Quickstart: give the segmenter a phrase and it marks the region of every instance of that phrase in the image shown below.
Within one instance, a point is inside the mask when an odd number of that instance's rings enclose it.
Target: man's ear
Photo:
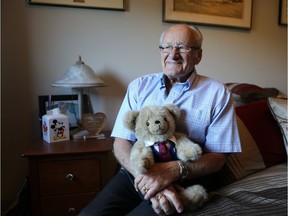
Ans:
[[[127,128],[132,131],[135,132],[136,122],[138,116],[140,112],[136,111],[128,111],[125,116],[124,119],[124,123]]]
[[[200,62],[202,58],[202,49],[199,50],[195,52],[197,52],[195,56],[196,61],[196,65],[198,65]]]

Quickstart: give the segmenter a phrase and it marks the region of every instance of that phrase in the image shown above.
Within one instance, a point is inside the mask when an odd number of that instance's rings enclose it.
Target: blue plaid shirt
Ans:
[[[175,83],[167,96],[163,73],[149,74],[138,78],[132,81],[129,85],[124,99],[118,114],[111,136],[126,139],[135,142],[135,135],[125,127],[123,119],[125,114],[128,110],[139,110],[146,106],[154,105],[175,104],[181,109],[181,118],[177,121],[176,130],[179,132],[185,133],[191,140],[200,145],[207,152],[217,152],[222,153],[237,152],[241,152],[241,147],[232,97],[228,89],[222,83],[200,75],[199,76],[195,70],[186,82],[182,83]]]

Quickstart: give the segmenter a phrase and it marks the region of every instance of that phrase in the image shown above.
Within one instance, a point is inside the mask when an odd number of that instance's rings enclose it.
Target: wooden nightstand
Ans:
[[[112,150],[113,139],[106,133],[106,139],[72,140],[54,143],[48,143],[43,140],[27,149],[22,156],[28,158],[29,168],[29,173],[28,177],[31,195],[31,203],[33,216],[64,216],[77,215],[82,208],[103,188],[115,173],[117,169],[117,163],[113,155]]]

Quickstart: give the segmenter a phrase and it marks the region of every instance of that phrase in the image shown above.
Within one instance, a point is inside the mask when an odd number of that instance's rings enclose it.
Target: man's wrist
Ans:
[[[181,180],[185,179],[188,175],[189,173],[189,169],[187,165],[186,165],[184,161],[180,160],[177,160],[177,162],[179,166],[179,170],[181,178]]]

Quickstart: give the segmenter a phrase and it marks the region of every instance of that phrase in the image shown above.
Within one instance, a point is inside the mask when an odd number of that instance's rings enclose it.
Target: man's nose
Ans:
[[[180,56],[180,52],[178,48],[174,47],[173,48],[169,54],[171,56],[174,58],[176,58]]]

